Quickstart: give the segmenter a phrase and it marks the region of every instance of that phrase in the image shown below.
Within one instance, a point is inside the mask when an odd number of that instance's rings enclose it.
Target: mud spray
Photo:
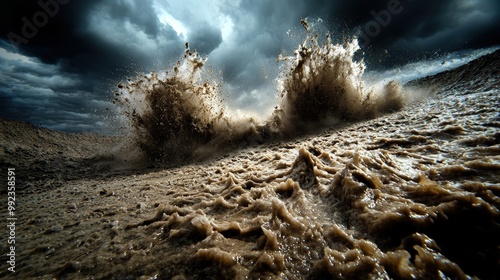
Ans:
[[[363,61],[355,61],[354,55],[359,49],[357,38],[343,44],[333,44],[328,33],[323,43],[318,42],[319,35],[311,32],[307,22],[303,20],[302,23],[307,32],[305,39],[291,56],[280,55],[278,60],[282,65],[277,81],[278,103],[271,115],[261,119],[241,116],[225,104],[222,99],[221,82],[205,67],[208,57],[202,58],[198,53],[190,50],[187,42],[184,55],[171,70],[160,73],[153,72],[119,84],[115,96],[115,101],[122,110],[130,125],[134,145],[144,152],[148,160],[175,163],[203,157],[217,150],[224,150],[246,145],[295,136],[313,129],[341,122],[371,118],[387,112],[399,110],[405,105],[400,85],[392,81],[384,85],[366,88],[362,78],[365,67]]]

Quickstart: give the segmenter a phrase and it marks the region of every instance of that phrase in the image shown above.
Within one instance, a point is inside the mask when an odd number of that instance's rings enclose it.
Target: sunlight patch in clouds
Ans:
[[[173,17],[173,16],[163,9],[160,9],[159,12],[158,17],[161,23],[165,25],[170,25],[174,30],[177,34],[180,37],[184,40],[188,39],[186,35],[188,32],[187,28],[183,25],[183,23]]]

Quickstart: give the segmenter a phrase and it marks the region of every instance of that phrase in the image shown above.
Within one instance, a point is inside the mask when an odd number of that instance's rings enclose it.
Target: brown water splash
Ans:
[[[356,39],[341,45],[332,43],[329,34],[323,44],[318,43],[318,35],[313,35],[308,26],[306,38],[291,57],[280,56],[278,60],[285,64],[283,70],[278,79],[279,102],[271,116],[260,119],[242,116],[226,106],[222,100],[221,85],[214,76],[204,69],[207,58],[202,58],[195,52],[190,51],[187,43],[184,56],[170,72],[148,74],[118,85],[116,96],[116,102],[122,109],[130,124],[134,142],[150,159],[171,162],[177,162],[208,155],[217,150],[264,142],[268,140],[295,136],[309,130],[339,122],[371,118],[384,113],[401,109],[405,105],[400,86],[394,82],[366,90],[362,77],[365,67],[362,61],[354,61],[354,54],[359,48]]]
[[[238,141],[242,138],[258,138],[254,120],[250,118],[239,118],[229,114],[225,108],[221,98],[220,89],[220,84],[215,81],[203,81],[201,73],[207,58],[202,58],[195,52],[190,52],[187,43],[182,62],[178,61],[172,72],[158,73],[153,72],[138,78],[125,84],[119,84],[115,101],[122,109],[131,127],[133,140],[150,159],[171,162],[183,161],[194,156],[201,156],[209,150],[215,150],[234,141]]]

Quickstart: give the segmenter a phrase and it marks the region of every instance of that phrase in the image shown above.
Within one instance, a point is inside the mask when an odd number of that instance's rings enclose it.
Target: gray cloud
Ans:
[[[172,27],[159,21],[151,1],[72,1],[65,6],[61,6],[57,15],[33,37],[27,45],[10,46],[7,35],[13,32],[22,35],[22,17],[28,18],[40,9],[36,1],[29,3],[21,3],[17,1],[7,1],[10,13],[1,18],[5,21],[0,34],[4,39],[0,41],[0,99],[4,101],[0,117],[23,120],[50,128],[73,132],[80,131],[102,131],[107,129],[103,120],[112,105],[110,101],[112,97],[111,90],[117,82],[133,75],[138,71],[151,71],[155,64],[163,63],[177,56],[182,50],[182,41]],[[16,59],[11,59],[16,52],[22,55]]]
[[[188,41],[191,47],[191,49],[195,50],[201,54],[209,54],[221,44],[222,40],[221,30],[207,24],[198,27],[195,29],[190,31],[188,35]]]
[[[52,65],[47,65],[35,59],[28,59],[18,56],[24,59],[7,59],[0,55],[0,91],[1,109],[0,116],[23,120],[54,129],[61,129],[69,132],[86,131],[101,131],[107,127],[101,121],[106,109],[111,107],[110,103],[103,100],[99,93],[81,90],[83,82],[76,74],[62,74],[60,67]]]
[[[157,15],[152,5],[153,4],[152,0],[144,0],[139,2],[110,0],[101,2],[101,6],[95,8],[94,12],[100,12],[102,17],[107,17],[114,21],[122,23],[129,23],[135,26],[139,30],[143,31],[149,38],[155,39],[162,28],[161,29],[161,24],[157,17]]]
[[[378,68],[401,64],[427,57],[437,52],[442,53],[471,48],[481,48],[500,44],[500,33],[497,28],[500,24],[500,2],[493,0],[445,0],[441,1],[423,0],[418,1],[410,0],[392,0],[399,3],[402,8],[402,12],[392,16],[387,26],[381,28],[379,34],[371,38],[370,43],[363,48],[369,67]],[[359,0],[357,1],[336,1],[333,8],[329,14],[330,19],[334,19],[333,24],[348,34],[360,34],[372,22],[377,22],[372,12],[376,13],[387,9],[390,0]],[[389,57],[383,57],[386,50],[393,55]]]

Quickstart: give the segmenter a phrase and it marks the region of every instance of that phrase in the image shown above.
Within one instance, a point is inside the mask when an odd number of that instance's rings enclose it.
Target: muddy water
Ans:
[[[127,174],[66,182],[64,187],[41,192],[36,191],[19,194],[18,256],[15,275],[6,273],[2,264],[1,277],[77,279],[388,279],[467,279],[471,277],[494,279],[499,273],[500,170],[499,121],[498,90],[471,92],[449,92],[413,105],[400,112],[365,122],[347,123],[296,140],[269,144],[237,152],[203,163],[136,175]]]
[[[37,176],[21,177],[16,197],[18,221],[16,225],[16,274],[7,273],[5,240],[0,238],[0,277],[26,279],[425,279],[496,279],[500,272],[500,161],[499,52],[450,72],[403,86],[393,81],[370,89],[363,81],[364,64],[353,60],[357,47],[356,41],[336,46],[327,38],[323,44],[308,30],[307,38],[291,57],[280,57],[286,64],[279,78],[279,103],[272,115],[262,119],[237,116],[222,103],[217,78],[207,80],[203,67],[206,60],[186,48],[184,59],[169,72],[148,74],[119,85],[116,101],[129,121],[132,133],[129,144],[110,153],[109,145],[80,136],[63,137],[54,132],[46,134],[50,141],[38,141],[25,136],[2,143],[3,166],[15,166],[26,174],[27,165],[16,165],[16,155],[36,156],[45,163],[32,170]],[[164,166],[155,170],[141,168],[125,171],[115,171],[128,157],[135,158],[146,157],[146,164],[161,162],[175,163],[180,167]],[[101,149],[100,156],[92,157],[87,152]],[[38,135],[26,127],[21,135]],[[194,164],[187,163],[196,158],[206,158]],[[1,122],[8,132],[10,122]],[[228,154],[214,159],[220,151]],[[130,156],[131,146],[138,155]]]

